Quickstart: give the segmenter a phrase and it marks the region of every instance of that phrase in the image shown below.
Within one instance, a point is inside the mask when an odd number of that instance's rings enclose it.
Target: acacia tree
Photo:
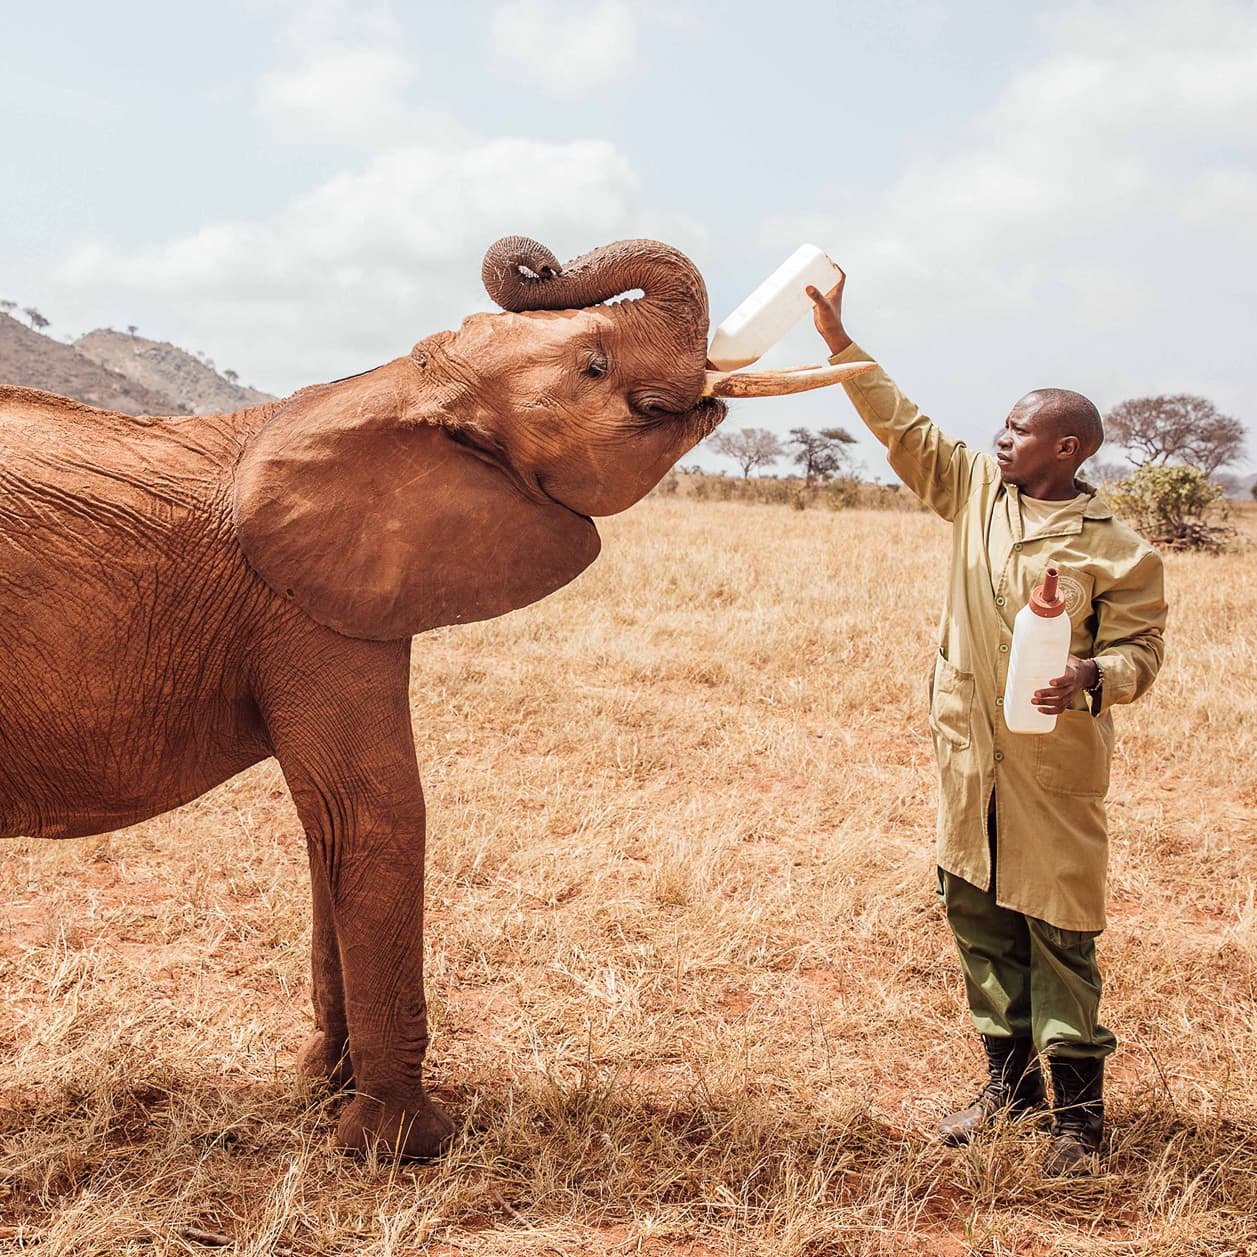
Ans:
[[[41,331],[50,325],[50,321],[37,309],[33,307],[25,307],[23,312],[27,317],[33,329]]]
[[[778,437],[767,429],[749,427],[730,431],[719,430],[709,439],[711,448],[717,453],[734,459],[742,469],[742,478],[748,478],[752,470],[773,465],[783,456],[785,452]]]
[[[15,301],[7,299],[0,299],[0,312],[7,314],[14,310],[18,304]]]
[[[826,481],[839,471],[845,468],[848,462],[848,453],[845,447],[854,443],[855,439],[845,428],[829,428],[814,432],[805,428],[791,429],[787,446],[794,450],[792,461],[804,470],[805,485],[811,485],[815,480]]]
[[[1135,467],[1180,463],[1200,468],[1208,477],[1238,459],[1245,449],[1245,427],[1239,420],[1221,413],[1210,400],[1195,395],[1177,394],[1132,399],[1118,403],[1105,418],[1107,434],[1112,442],[1126,450]]]

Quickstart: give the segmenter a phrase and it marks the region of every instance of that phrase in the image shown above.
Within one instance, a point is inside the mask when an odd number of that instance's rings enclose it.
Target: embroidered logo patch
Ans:
[[[1082,610],[1086,602],[1086,591],[1080,582],[1073,577],[1061,572],[1058,578],[1058,592],[1065,602],[1066,614],[1072,619]]]

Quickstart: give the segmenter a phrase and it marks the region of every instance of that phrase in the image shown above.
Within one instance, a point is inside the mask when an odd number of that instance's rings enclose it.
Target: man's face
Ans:
[[[1066,444],[1076,439],[1059,437],[1056,421],[1038,395],[1031,393],[1019,400],[1009,413],[995,443],[997,460],[1003,481],[1020,487],[1041,482],[1059,473],[1063,466],[1072,456],[1072,447]]]

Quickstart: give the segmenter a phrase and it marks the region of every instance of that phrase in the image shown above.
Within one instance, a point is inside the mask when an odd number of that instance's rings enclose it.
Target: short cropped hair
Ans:
[[[1079,464],[1092,456],[1102,447],[1104,439],[1103,423],[1098,408],[1088,398],[1074,391],[1056,388],[1035,389],[1030,395],[1038,400],[1041,408],[1055,423],[1057,437],[1074,436],[1079,442]]]

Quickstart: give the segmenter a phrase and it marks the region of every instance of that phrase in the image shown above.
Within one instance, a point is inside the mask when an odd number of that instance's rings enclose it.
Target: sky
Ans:
[[[1106,410],[1125,398],[1183,391],[1205,395],[1254,433],[1242,471],[1257,469],[1257,11],[1254,0],[1030,3],[887,1],[465,0],[460,4],[374,0],[221,0],[213,6],[63,3],[6,7],[1,52],[0,297],[39,308],[62,338],[109,325],[196,350],[274,394],[373,367],[490,303],[478,281],[483,250],[501,235],[533,235],[564,259],[622,237],[655,236],[688,252],[708,281],[714,325],[801,243],[819,244],[847,270],[847,329],[944,428],[985,449],[1013,401],[1036,386],[1073,387]],[[736,402],[725,427],[849,427],[866,474],[888,480],[886,464],[839,388],[792,398]],[[762,360],[766,366],[823,361],[825,348],[807,318]],[[709,451],[690,461],[733,469]]]

